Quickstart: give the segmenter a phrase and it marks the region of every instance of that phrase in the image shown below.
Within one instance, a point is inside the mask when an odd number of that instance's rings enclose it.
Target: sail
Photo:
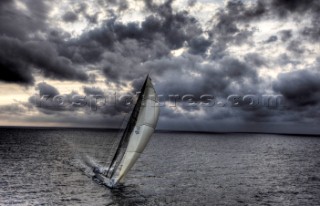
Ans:
[[[121,162],[126,150],[130,136],[136,124],[140,109],[142,104],[143,96],[146,87],[148,76],[143,85],[137,101],[132,112],[126,127],[124,131],[120,140],[120,142],[112,160],[110,164],[109,169],[106,174],[107,177],[112,178],[117,170]]]
[[[142,88],[136,104],[131,114],[129,121],[125,130],[124,131],[118,147],[112,160],[108,171],[102,175],[97,175],[97,177],[103,181],[108,187],[114,187],[118,183],[122,183],[127,174],[135,163],[145,148],[151,137],[155,129],[158,120],[159,112],[158,101],[156,93],[151,81],[148,75],[145,81]]]

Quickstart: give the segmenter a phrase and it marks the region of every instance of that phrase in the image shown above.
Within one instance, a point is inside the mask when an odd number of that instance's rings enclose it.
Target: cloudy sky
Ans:
[[[172,130],[215,131],[241,131],[293,133],[320,133],[318,126],[320,119],[320,21],[320,2],[316,0],[244,0],[240,1],[216,0],[65,0],[58,1],[41,0],[1,0],[0,8],[0,126],[48,126],[113,128],[120,126],[122,120],[132,107],[126,105],[123,96],[127,97],[139,91],[145,77],[149,73],[161,98],[161,111],[158,128]],[[96,100],[97,95],[104,98]],[[83,104],[73,105],[75,101]]]

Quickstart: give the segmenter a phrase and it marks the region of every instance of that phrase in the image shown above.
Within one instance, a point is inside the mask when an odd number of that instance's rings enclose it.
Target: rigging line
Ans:
[[[113,151],[117,144],[116,144],[118,137],[120,137],[121,130],[124,128],[125,124],[124,124],[126,120],[127,115],[124,115],[120,124],[119,130],[113,135],[113,139],[111,145],[112,145],[109,151],[108,156],[109,157],[107,161],[107,163],[111,162],[112,151]],[[116,98],[115,96],[115,101],[117,101]]]
[[[123,146],[127,136],[128,124],[129,126],[130,122],[131,116],[129,120],[129,121],[127,125],[127,126],[122,134],[122,136],[119,143],[116,151],[109,166],[108,170],[106,174],[107,177],[108,175],[110,171],[110,170],[113,166],[116,161],[117,157],[118,157],[122,147]],[[132,110],[131,117],[132,115],[133,114],[136,107],[135,106],[133,112]]]
[[[124,127],[124,123],[126,120],[126,115],[124,115],[123,119],[122,119],[120,127],[116,134],[114,135],[111,148],[110,148],[108,156],[109,157],[107,162],[109,162],[107,163],[111,162],[111,158],[110,157],[112,156],[112,152],[116,146],[117,145],[116,142],[118,141],[116,141],[120,135],[120,134]]]
[[[110,176],[113,176],[114,172],[117,168],[120,163],[119,158],[117,157],[121,157],[120,159],[122,158],[124,154],[123,151],[124,149],[127,145],[130,134],[133,128],[132,127],[134,124],[133,120],[135,119],[132,117],[130,122],[128,124],[125,131],[124,130],[123,136],[121,140],[117,150],[114,157],[113,161],[112,161],[110,166],[109,169],[113,168],[112,171],[113,171]],[[132,115],[136,113],[134,110],[132,113]],[[108,176],[110,169],[107,174]],[[117,166],[114,165],[117,164]],[[118,158],[118,162],[117,160]]]
[[[125,147],[127,147],[127,143],[128,145],[130,135],[134,127],[133,123],[131,126],[130,124],[130,129],[128,131],[125,139],[124,142],[120,148],[121,154],[121,156],[119,154],[118,157],[120,156],[121,158],[119,158],[119,161],[115,162],[117,165],[113,167],[115,168],[113,169],[111,174],[110,177],[113,177],[114,175],[121,163],[121,161],[125,153]]]
[[[140,93],[136,104],[131,114],[130,118],[119,145],[115,154],[109,167],[106,175],[108,176],[109,173],[111,168],[113,167],[116,162],[117,164],[116,160],[119,155],[124,144],[127,143],[126,141],[129,137],[132,131],[137,120],[137,117],[139,113],[141,104],[143,99],[143,94],[145,90],[147,81],[148,79],[148,75],[141,90],[141,93]],[[111,174],[111,178],[113,176],[119,165],[119,161],[117,167],[113,168],[113,170]],[[125,154],[122,154],[122,158],[123,156]]]
[[[124,114],[124,117],[123,117],[119,128],[115,135],[114,134],[113,140],[111,145],[112,145],[109,151],[108,156],[109,157],[107,161],[105,162],[109,164],[110,164],[111,160],[112,162],[112,157],[114,153],[113,151],[114,151],[117,146],[118,146],[120,141],[116,141],[119,139],[121,140],[121,137],[124,131],[126,126],[129,121],[129,117],[128,119],[130,113]]]

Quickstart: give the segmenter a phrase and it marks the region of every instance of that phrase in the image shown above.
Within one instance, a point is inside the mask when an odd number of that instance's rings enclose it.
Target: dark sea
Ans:
[[[0,205],[126,205],[130,206],[139,205],[179,205],[183,206],[196,205],[290,205],[303,206],[320,205],[320,138],[316,137],[283,135],[257,134],[209,134],[187,133],[158,133],[154,134],[144,153],[130,172],[123,187],[114,190],[110,190],[92,179],[92,165],[99,166],[106,166],[106,162],[110,157],[110,149],[117,133],[106,130],[80,129],[8,129],[0,128]]]

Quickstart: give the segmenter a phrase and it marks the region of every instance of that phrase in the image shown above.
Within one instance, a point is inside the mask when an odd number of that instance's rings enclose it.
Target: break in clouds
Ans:
[[[316,0],[243,0],[215,1],[197,0],[138,1],[104,0],[87,1],[5,0],[0,2],[0,48],[1,90],[10,90],[11,85],[17,85],[29,95],[23,100],[11,102],[6,99],[0,105],[1,117],[11,125],[42,125],[108,127],[119,127],[124,114],[129,112],[130,108],[122,106],[114,107],[104,107],[94,111],[86,107],[78,108],[69,105],[61,108],[37,106],[36,97],[46,95],[64,95],[68,101],[75,95],[91,96],[96,95],[106,96],[115,92],[133,94],[139,90],[146,75],[150,73],[158,93],[166,96],[172,94],[192,94],[197,98],[204,94],[214,95],[216,102],[226,100],[229,95],[281,95],[287,106],[283,108],[254,107],[187,107],[183,104],[179,104],[175,107],[162,107],[159,123],[159,129],[170,129],[204,131],[251,131],[284,132],[294,124],[295,132],[306,133],[313,133],[319,121],[320,79],[320,37],[320,2]],[[62,86],[67,82],[68,86]]]

